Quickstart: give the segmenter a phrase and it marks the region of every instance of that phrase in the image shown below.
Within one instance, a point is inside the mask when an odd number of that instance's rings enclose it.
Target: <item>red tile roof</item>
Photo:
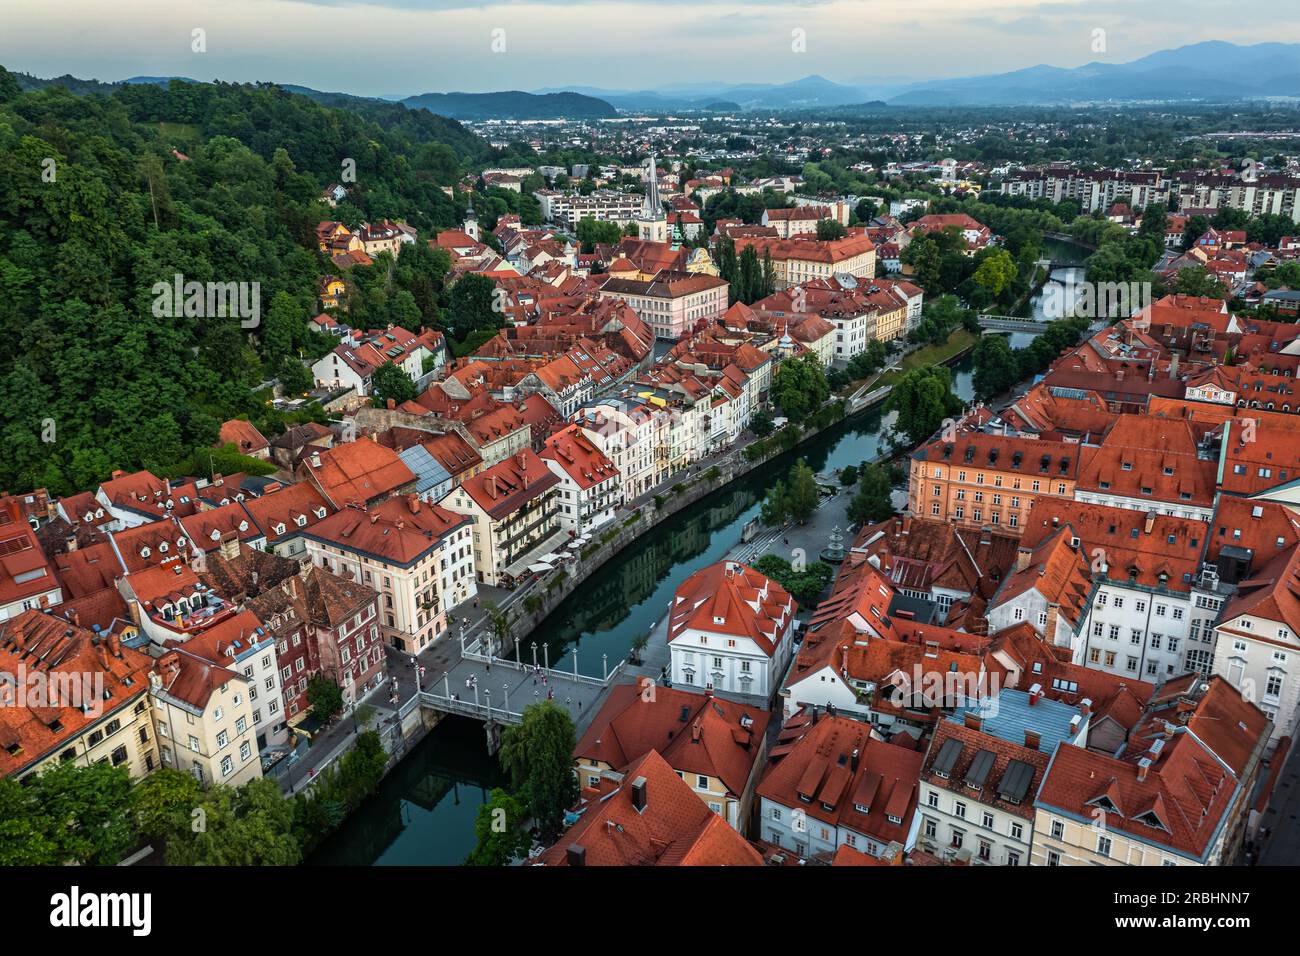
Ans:
[[[654,749],[627,766],[620,782],[607,782],[599,797],[590,798],[581,808],[579,820],[555,845],[540,856],[537,862],[552,866],[570,865],[570,851],[580,848],[584,866],[760,866],[762,858],[723,818],[713,812]],[[646,804],[638,810],[633,801],[633,789],[642,785]]]
[[[717,634],[751,638],[770,658],[791,626],[795,602],[780,585],[747,566],[731,561],[721,561],[703,568],[688,577],[676,590],[669,617],[669,641],[677,640],[688,629]]]
[[[674,770],[718,778],[736,799],[743,795],[761,749],[770,714],[765,711],[712,696],[658,686],[648,696],[640,686],[632,684],[616,685],[575,748],[574,755],[578,760],[596,760],[619,771],[649,751],[658,751]]]

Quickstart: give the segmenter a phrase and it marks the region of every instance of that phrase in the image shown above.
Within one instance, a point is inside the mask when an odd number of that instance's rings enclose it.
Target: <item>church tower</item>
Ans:
[[[648,159],[649,167],[645,200],[641,214],[636,220],[639,237],[642,241],[668,242],[668,230],[667,219],[660,199],[657,181],[657,165],[653,152]]]
[[[463,231],[472,239],[476,241],[481,241],[478,225],[471,201],[468,207],[466,217],[463,226]]]

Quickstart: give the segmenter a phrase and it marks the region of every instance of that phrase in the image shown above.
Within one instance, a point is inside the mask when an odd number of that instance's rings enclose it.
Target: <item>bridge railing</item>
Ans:
[[[627,663],[626,657],[613,667],[606,678],[596,678],[570,670],[561,671],[555,668],[538,665],[538,670],[549,678],[596,686],[602,686],[610,684]],[[525,674],[532,673],[533,665],[526,663],[518,663],[512,659],[492,656],[490,660],[492,666],[517,671]],[[489,656],[480,652],[467,649],[462,655],[462,659],[488,664]]]
[[[513,724],[522,723],[523,713],[500,706],[493,706],[487,703],[461,699],[430,691],[421,691],[418,695],[420,703],[441,711]]]

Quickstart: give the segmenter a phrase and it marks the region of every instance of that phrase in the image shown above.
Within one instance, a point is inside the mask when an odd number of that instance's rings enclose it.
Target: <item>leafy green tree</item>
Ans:
[[[190,828],[168,842],[166,862],[174,866],[293,866],[301,861],[301,848],[293,833],[294,805],[284,798],[277,783],[270,778],[258,778],[237,789],[217,785],[207,790],[197,808],[200,812]]]
[[[414,399],[418,393],[417,386],[407,373],[389,360],[374,371],[372,379],[373,404],[377,407],[384,407],[389,399],[398,404]]]
[[[938,430],[946,417],[960,413],[964,404],[953,394],[949,369],[942,366],[930,366],[910,370],[895,383],[885,403],[885,410],[897,412],[894,429],[913,444],[923,441]]]
[[[991,334],[983,336],[973,352],[974,373],[973,382],[977,398],[986,401],[1012,388],[1020,378],[1019,367],[1006,336]]]
[[[830,391],[824,368],[816,357],[809,353],[799,357],[786,359],[779,365],[773,378],[771,395],[786,417],[793,421],[801,421],[827,401]]]
[[[542,701],[525,707],[521,724],[507,728],[503,734],[500,758],[502,766],[510,776],[513,790],[525,800],[535,823],[545,837],[551,838],[561,830],[564,812],[577,800],[579,790],[572,759],[576,736],[573,720],[567,712],[551,701]]]
[[[277,377],[286,396],[300,395],[311,390],[315,384],[314,377],[311,371],[300,361],[294,358],[286,356],[279,366],[277,372]]]
[[[54,822],[37,802],[31,790],[12,777],[0,779],[0,866],[51,866],[64,864],[68,861],[61,853],[58,842],[53,833]]]
[[[1010,253],[1004,249],[996,249],[983,258],[972,277],[973,281],[987,292],[992,300],[996,300],[1002,295],[1003,291],[1010,287],[1018,275],[1018,269]]]
[[[816,224],[816,233],[817,239],[825,241],[841,239],[847,236],[847,229],[836,220],[827,218],[819,220]]]
[[[462,341],[473,332],[500,329],[504,323],[502,316],[493,309],[495,287],[490,279],[476,273],[465,273],[451,286],[447,310],[449,327],[453,336]]]
[[[505,866],[527,855],[530,845],[530,839],[524,825],[528,810],[523,802],[500,788],[494,788],[487,802],[480,806],[475,822],[475,830],[478,841],[476,846],[465,861],[466,866]]]
[[[323,722],[340,713],[343,707],[343,693],[338,684],[323,674],[317,674],[308,680],[307,697],[311,715],[315,720]]]
[[[577,222],[576,235],[581,244],[583,253],[589,254],[593,251],[596,244],[617,245],[622,238],[622,230],[618,223],[607,221],[599,221],[589,217],[584,217]]]
[[[761,508],[761,519],[766,524],[774,526],[783,524],[787,517],[787,495],[784,480],[778,479],[768,490]]]
[[[787,491],[785,497],[785,508],[791,519],[800,524],[805,524],[816,510],[819,502],[819,490],[814,473],[805,460],[799,459],[791,469]]]
[[[771,414],[765,409],[761,408],[752,414],[749,425],[750,429],[757,437],[762,438],[770,434],[774,428],[774,423]]]
[[[40,773],[30,786],[36,801],[51,821],[50,838],[55,842],[57,859],[88,865],[116,865],[130,847],[135,837],[130,807],[131,782],[126,768],[98,762],[85,768],[70,761],[53,765]]]
[[[146,839],[164,842],[190,828],[192,820],[192,812],[202,800],[203,788],[195,776],[176,769],[164,767],[153,772],[137,784],[131,792],[130,803],[137,831]]]
[[[858,488],[847,509],[848,519],[859,525],[873,524],[891,517],[895,513],[891,500],[892,487],[889,470],[877,464],[868,464],[859,473]]]

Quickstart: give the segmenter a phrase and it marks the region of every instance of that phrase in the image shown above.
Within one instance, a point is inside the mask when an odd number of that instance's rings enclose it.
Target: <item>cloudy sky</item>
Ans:
[[[1300,40],[1300,25],[1271,4],[1224,5],[1221,0],[1180,0],[1172,5],[1145,0],[638,0],[532,0],[525,3],[454,0],[0,0],[0,65],[41,76],[65,74],[111,81],[137,75],[183,75],[203,80],[272,81],[377,96],[435,91],[521,89],[579,85],[619,89],[643,89],[704,82],[786,82],[815,72],[838,82],[940,77],[1000,72],[1041,63],[1070,67],[1095,60],[1121,63],[1157,50],[1215,38],[1241,43]],[[805,51],[792,50],[794,31],[804,31]],[[195,30],[203,30],[206,52],[195,52]],[[1104,52],[1093,52],[1098,30],[1104,30]]]

